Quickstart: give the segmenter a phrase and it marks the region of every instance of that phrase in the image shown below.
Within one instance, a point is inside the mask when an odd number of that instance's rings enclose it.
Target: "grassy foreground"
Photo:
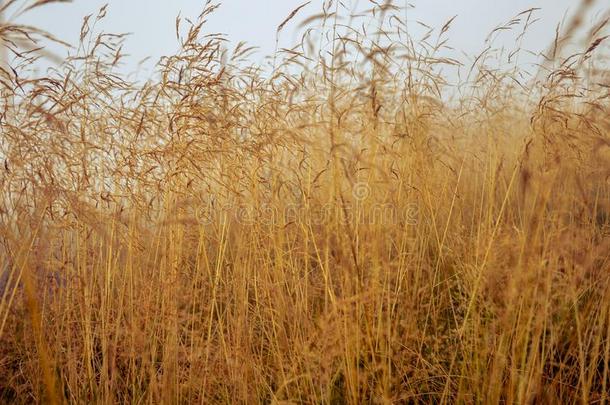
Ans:
[[[205,33],[205,21],[216,6],[209,3],[198,22],[175,21],[182,51],[159,62],[156,79],[134,84],[119,70],[123,37],[96,33],[95,24],[105,11],[84,21],[78,55],[40,77],[31,72],[36,53],[18,45],[44,35],[30,27],[0,26],[0,38],[20,55],[0,75],[0,392],[0,402],[11,403],[486,403],[610,403],[610,76],[603,68],[608,52],[605,24],[593,25],[580,53],[564,54],[563,42],[580,23],[578,14],[540,59],[545,61],[532,73],[519,67],[520,46],[537,10],[526,10],[491,35],[515,35],[515,49],[486,51],[467,64],[446,56],[452,21],[416,41],[407,35],[403,10],[390,3],[376,5],[362,16],[351,16],[341,3],[327,1],[321,14],[308,17],[296,10],[277,30],[304,18],[303,41],[291,49],[278,49],[271,73],[249,65],[247,44],[226,51],[222,35]]]

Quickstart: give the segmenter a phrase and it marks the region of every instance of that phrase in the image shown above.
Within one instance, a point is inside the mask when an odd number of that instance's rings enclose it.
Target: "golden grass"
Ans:
[[[206,35],[204,21],[216,6],[208,3],[198,22],[175,21],[182,51],[159,62],[158,78],[141,85],[119,74],[123,36],[95,35],[96,15],[84,22],[79,53],[40,79],[29,73],[35,53],[25,52],[2,72],[0,233],[0,401],[8,403],[606,403],[610,402],[610,184],[610,118],[608,74],[601,69],[607,49],[602,26],[593,29],[582,54],[561,56],[564,39],[558,35],[536,80],[528,80],[515,61],[522,39],[519,35],[514,53],[487,50],[467,67],[468,77],[455,86],[443,69],[456,69],[460,62],[444,55],[452,21],[416,43],[406,32],[403,10],[387,2],[360,16],[350,16],[341,4],[329,1],[320,15],[306,17],[302,44],[277,51],[274,71],[265,73],[245,61],[250,50],[244,43],[228,53],[222,35]],[[500,29],[527,30],[536,10],[527,10]],[[27,28],[4,25],[0,30],[28,41]],[[304,10],[297,9],[278,28],[278,33]]]

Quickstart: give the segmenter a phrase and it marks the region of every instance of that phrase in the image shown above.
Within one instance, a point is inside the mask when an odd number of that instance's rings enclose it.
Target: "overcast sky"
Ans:
[[[107,16],[97,29],[113,33],[132,33],[125,47],[126,53],[131,55],[124,68],[130,71],[136,70],[137,62],[149,56],[156,61],[161,56],[173,53],[178,48],[175,33],[175,18],[180,12],[183,17],[196,18],[205,2],[201,0],[75,0],[70,4],[56,4],[34,10],[20,18],[19,22],[35,25],[72,44],[77,43],[82,20],[88,14],[95,13],[103,4],[109,3]],[[553,39],[556,25],[579,6],[581,0],[408,0],[415,8],[409,11],[408,19],[411,27],[417,32],[417,19],[433,27],[441,27],[450,17],[458,16],[451,28],[452,46],[471,55],[483,50],[485,37],[492,29],[520,12],[533,7],[543,8],[537,14],[540,19],[531,29],[525,43],[526,48],[536,51],[545,50]],[[275,46],[275,32],[278,25],[296,7],[303,4],[305,0],[224,0],[219,10],[211,17],[206,29],[208,33],[219,32],[225,33],[235,43],[244,40],[261,48],[258,54],[259,59],[272,52]],[[320,12],[322,0],[312,0],[283,31],[281,46],[289,46],[298,37],[294,27],[306,17]],[[610,7],[600,0],[588,16],[589,21],[595,20]],[[359,4],[364,7],[370,0],[360,0]]]

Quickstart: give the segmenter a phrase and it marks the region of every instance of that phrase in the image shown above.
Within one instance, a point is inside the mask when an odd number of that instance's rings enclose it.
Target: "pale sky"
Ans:
[[[73,44],[77,44],[82,21],[85,15],[97,12],[100,7],[108,2],[108,15],[97,29],[110,33],[133,33],[126,43],[125,52],[131,55],[123,68],[129,71],[136,70],[137,62],[149,56],[156,61],[162,56],[173,53],[177,48],[175,32],[175,19],[179,12],[184,17],[194,19],[199,15],[205,1],[201,0],[73,0],[72,4],[55,4],[33,10],[17,21],[41,27],[59,38]],[[531,28],[524,44],[526,48],[536,51],[546,50],[553,39],[556,25],[579,6],[581,0],[408,0],[415,8],[409,11],[408,19],[415,35],[421,34],[417,20],[434,27],[441,27],[449,18],[458,15],[451,28],[451,46],[472,55],[484,49],[484,41],[490,31],[520,12],[533,7],[541,8],[537,15],[540,20]],[[219,10],[211,16],[205,29],[207,33],[223,32],[235,43],[243,40],[261,48],[256,57],[260,60],[274,50],[276,28],[292,11],[306,0],[224,0]],[[300,21],[321,11],[322,0],[312,0],[286,27],[282,33],[280,46],[290,46],[299,36],[295,29]],[[589,21],[598,21],[602,13],[608,11],[610,7],[600,0],[588,16]],[[360,0],[360,6],[366,6],[369,0]],[[396,0],[397,5],[404,0]]]

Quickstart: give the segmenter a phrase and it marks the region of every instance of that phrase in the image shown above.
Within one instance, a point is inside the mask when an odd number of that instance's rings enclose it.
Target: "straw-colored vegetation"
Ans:
[[[407,34],[404,11],[397,4],[369,2],[371,9],[355,16],[340,2],[327,1],[319,16],[298,9],[278,27],[278,35],[302,21],[303,40],[292,49],[278,49],[272,71],[249,65],[246,43],[228,51],[224,36],[207,33],[205,22],[216,6],[209,3],[198,21],[176,20],[181,51],[160,61],[154,80],[132,83],[120,70],[122,36],[99,34],[95,28],[105,9],[84,21],[78,54],[41,76],[33,71],[48,34],[8,22],[0,27],[0,36],[12,62],[0,72],[0,401],[7,403],[548,403],[609,403],[610,397],[610,114],[604,19],[585,27],[586,2],[541,55],[539,69],[520,65],[521,47],[538,10],[526,10],[490,35],[487,50],[476,58],[459,61],[450,57],[451,21],[416,40]],[[582,30],[590,32],[579,53],[568,52],[567,41]],[[494,50],[496,35],[514,35],[514,49]],[[23,2],[9,1],[4,11],[25,7]]]

